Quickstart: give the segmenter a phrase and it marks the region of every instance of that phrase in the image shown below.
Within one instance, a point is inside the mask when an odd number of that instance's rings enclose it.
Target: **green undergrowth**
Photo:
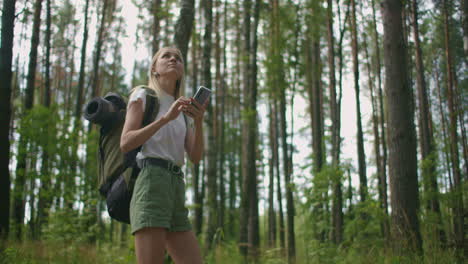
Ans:
[[[66,263],[75,264],[124,263],[136,263],[133,245],[121,247],[107,243],[98,243],[94,245],[82,243],[61,243],[54,241],[27,241],[20,243],[8,243],[0,255],[0,264],[8,263],[21,264],[59,264]],[[337,247],[331,244],[320,244],[312,241],[308,243],[307,251],[301,244],[298,249],[296,260],[297,264],[335,263],[340,264],[354,263],[385,264],[414,263],[443,264],[464,263],[456,260],[452,251],[446,250],[431,250],[423,256],[413,255],[403,257],[393,256],[381,247],[362,247],[354,245],[347,248]],[[242,263],[276,264],[287,263],[287,259],[279,248],[261,249],[257,260],[245,258],[239,254],[236,242],[220,242],[210,253],[205,255],[205,263],[220,263],[233,264]]]

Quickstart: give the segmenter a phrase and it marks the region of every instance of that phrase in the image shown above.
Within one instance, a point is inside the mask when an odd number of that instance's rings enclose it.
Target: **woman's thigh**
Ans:
[[[193,231],[183,231],[179,232],[168,232],[166,238],[167,236],[167,242],[166,246],[169,253],[173,260],[178,264],[201,264],[202,262],[201,254],[199,245]]]
[[[165,251],[167,235],[167,231],[165,228],[153,227],[148,227],[138,230],[135,234],[135,247],[138,264],[151,264],[155,263],[162,264],[164,260]]]

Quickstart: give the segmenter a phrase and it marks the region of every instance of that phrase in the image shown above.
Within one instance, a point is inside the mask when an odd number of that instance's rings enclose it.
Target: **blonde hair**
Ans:
[[[155,91],[156,95],[159,97],[161,93],[162,89],[159,84],[158,80],[158,76],[152,73],[154,68],[155,68],[158,60],[160,56],[163,52],[168,50],[177,54],[181,59],[183,65],[184,63],[183,58],[181,52],[178,48],[172,47],[162,47],[155,53],[153,57],[149,68],[148,75],[148,82],[147,86],[151,89]],[[176,86],[175,91],[173,95],[175,99],[179,98],[180,96],[184,95],[185,85],[185,71],[183,67],[182,76],[176,82]],[[141,85],[133,88],[130,93],[131,94],[137,90],[141,87]]]
[[[158,80],[158,76],[154,74],[152,74],[152,69],[156,67],[157,62],[160,56],[163,52],[168,50],[175,53],[181,58],[182,62],[183,65],[184,63],[182,57],[181,51],[177,48],[173,47],[164,47],[160,49],[159,49],[153,57],[152,60],[151,64],[149,68],[149,75],[148,86],[155,91],[158,96],[161,92],[161,89]],[[174,94],[175,100],[179,97],[184,94],[184,83],[185,85],[184,70],[179,80],[176,81],[176,86]]]

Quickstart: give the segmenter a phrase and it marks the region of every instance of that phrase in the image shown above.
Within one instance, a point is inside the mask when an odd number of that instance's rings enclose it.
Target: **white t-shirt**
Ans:
[[[149,139],[142,146],[141,150],[137,155],[137,163],[141,168],[141,160],[148,157],[159,158],[170,161],[179,166],[184,165],[184,148],[186,133],[186,124],[182,113],[181,112],[177,118],[169,122],[162,127]],[[161,90],[159,97],[158,96],[160,105],[158,114],[156,120],[162,117],[166,113],[167,113],[170,107],[175,100],[174,97]],[[139,98],[143,101],[143,113],[146,105],[146,91],[143,89],[139,89],[131,94],[128,105],[130,105],[130,102],[135,101]]]

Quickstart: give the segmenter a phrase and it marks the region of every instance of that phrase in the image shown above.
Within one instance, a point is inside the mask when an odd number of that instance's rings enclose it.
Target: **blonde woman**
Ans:
[[[158,114],[155,120],[145,127],[141,127],[146,101],[146,89],[137,89],[132,92],[128,104],[126,118],[120,142],[121,150],[125,153],[142,145],[142,149],[137,156],[137,162],[141,169],[135,184],[130,207],[131,233],[135,236],[136,257],[139,264],[154,263],[163,263],[165,249],[177,264],[202,262],[199,246],[188,219],[188,211],[185,206],[185,188],[184,177],[180,167],[184,164],[184,149],[192,163],[197,164],[203,157],[203,118],[207,102],[202,105],[192,98],[187,98],[180,96],[184,78],[184,66],[181,53],[177,48],[162,48],[154,55],[150,69],[149,87],[156,92],[160,105]],[[187,127],[183,114],[193,119],[193,127]]]

